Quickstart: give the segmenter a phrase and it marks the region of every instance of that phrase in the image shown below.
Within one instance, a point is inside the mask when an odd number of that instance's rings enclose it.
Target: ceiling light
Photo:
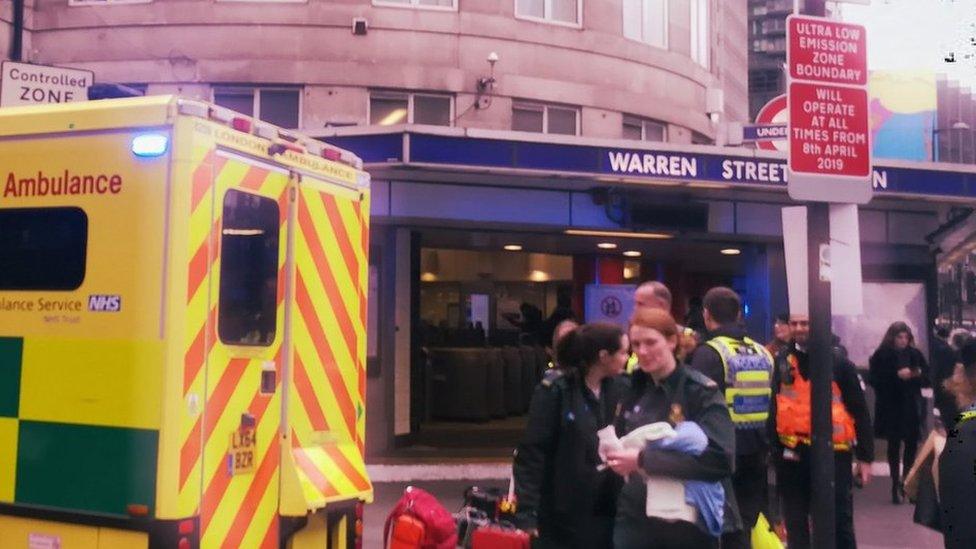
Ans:
[[[655,232],[636,232],[614,231],[587,230],[579,229],[566,229],[563,234],[579,236],[594,236],[628,238],[657,239],[671,239],[674,235],[665,233]]]
[[[633,250],[630,250],[623,252],[623,255],[627,257],[639,257],[642,255],[640,251]]]
[[[725,248],[720,250],[720,253],[724,255],[737,255],[741,254],[741,250],[738,248]]]
[[[504,245],[504,250],[511,251],[520,251],[523,249],[521,245],[515,244]]]
[[[618,248],[616,243],[608,242],[602,242],[597,244],[597,247],[601,249],[614,249]]]

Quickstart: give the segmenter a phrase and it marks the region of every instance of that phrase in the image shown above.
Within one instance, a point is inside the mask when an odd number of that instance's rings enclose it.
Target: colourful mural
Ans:
[[[937,107],[936,82],[934,73],[901,71],[896,72],[874,71],[869,77],[870,111],[870,122],[874,158],[889,158],[920,161],[932,160],[932,139]]]

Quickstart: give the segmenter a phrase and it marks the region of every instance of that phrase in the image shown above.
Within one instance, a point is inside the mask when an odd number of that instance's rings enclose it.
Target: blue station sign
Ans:
[[[786,188],[788,180],[786,159],[756,157],[748,152],[742,155],[622,148],[474,137],[410,133],[327,137],[326,141],[353,151],[367,163],[404,163],[448,167],[525,170],[599,176],[620,176],[630,179],[671,180]],[[976,197],[976,172],[933,169],[928,165],[912,168],[884,165],[882,160],[873,166],[872,181],[875,192],[912,194],[939,197]]]

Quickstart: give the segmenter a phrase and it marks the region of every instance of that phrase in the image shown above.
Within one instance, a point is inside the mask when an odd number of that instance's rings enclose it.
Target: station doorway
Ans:
[[[744,299],[748,312],[761,325],[766,325],[769,306],[756,296],[769,293],[765,244],[684,238],[645,239],[595,235],[419,229],[417,313],[412,326],[420,348],[411,366],[411,446],[403,450],[412,455],[440,455],[497,457],[510,456],[522,435],[533,390],[550,363],[549,348],[555,323],[568,316],[584,322],[588,317],[584,301],[587,286],[606,283],[635,285],[648,280],[660,280],[673,292],[672,313],[678,321],[697,328],[701,323],[699,299],[710,286],[723,285],[736,289]]]

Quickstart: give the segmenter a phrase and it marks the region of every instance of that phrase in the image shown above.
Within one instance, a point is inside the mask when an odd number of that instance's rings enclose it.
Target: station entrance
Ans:
[[[693,328],[704,329],[699,300],[708,288],[718,285],[733,287],[743,296],[749,323],[762,327],[768,324],[768,273],[764,243],[724,241],[666,235],[642,238],[623,237],[611,232],[583,235],[559,233],[469,231],[444,229],[420,229],[415,244],[417,314],[414,320],[416,351],[411,366],[411,445],[403,450],[412,455],[509,456],[523,433],[532,392],[551,361],[552,330],[559,321],[568,317],[584,322],[597,316],[587,304],[587,291],[603,285],[622,286],[623,292],[649,279],[662,281],[673,291],[672,313],[678,321]]]

